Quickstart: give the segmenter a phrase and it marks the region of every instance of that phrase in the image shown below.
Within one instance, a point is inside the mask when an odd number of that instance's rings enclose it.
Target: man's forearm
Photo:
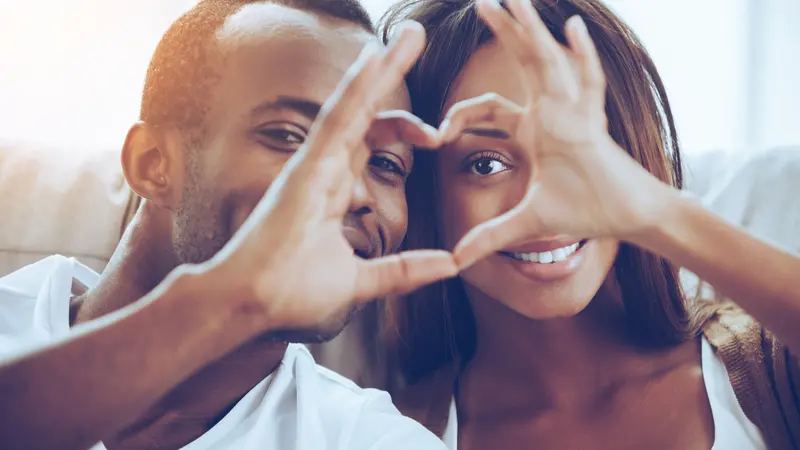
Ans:
[[[5,448],[34,448],[86,449],[125,426],[176,385],[209,362],[227,353],[257,334],[260,324],[244,310],[231,303],[236,300],[219,298],[208,290],[220,285],[210,281],[207,274],[192,273],[179,269],[149,295],[131,306],[80,327],[66,339],[26,352],[0,364],[0,440]]]

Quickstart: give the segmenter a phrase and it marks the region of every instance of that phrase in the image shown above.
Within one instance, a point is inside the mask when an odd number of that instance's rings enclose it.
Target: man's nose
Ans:
[[[376,200],[368,184],[366,178],[370,175],[366,172],[370,169],[366,169],[364,174],[356,179],[353,185],[353,189],[350,202],[349,213],[360,215],[364,215],[374,211],[376,208]]]

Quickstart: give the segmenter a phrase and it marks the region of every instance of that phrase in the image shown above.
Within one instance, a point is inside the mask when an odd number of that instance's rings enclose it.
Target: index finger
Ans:
[[[551,93],[570,97],[574,97],[574,88],[569,81],[570,75],[564,51],[550,32],[539,14],[532,5],[531,0],[508,0],[508,10],[503,8],[497,0],[478,0],[478,13],[496,36],[499,44],[509,51],[522,69],[522,74],[527,84],[537,87],[536,91],[547,91]],[[537,95],[534,90],[528,95]]]
[[[377,44],[368,46],[347,73],[342,81],[323,106],[321,112],[310,131],[305,151],[312,156],[318,156],[346,152],[352,155],[363,146],[364,139],[379,108],[381,100],[396,89],[421,53],[425,43],[424,29],[417,22],[408,22],[399,31],[385,50],[377,48]]]
[[[406,144],[421,149],[437,149],[442,143],[439,130],[427,124],[409,112],[402,110],[391,110],[378,113],[371,125],[366,137],[367,147],[374,149],[398,143]]]
[[[461,238],[453,250],[453,255],[460,270],[465,270],[476,262],[521,240],[530,233],[531,227],[536,225],[527,217],[527,203],[524,198],[518,205],[508,212],[476,226]]]

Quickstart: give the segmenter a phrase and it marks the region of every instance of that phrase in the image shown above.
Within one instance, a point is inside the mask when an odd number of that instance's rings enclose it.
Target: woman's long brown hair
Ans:
[[[569,17],[581,15],[599,51],[608,80],[606,108],[610,134],[616,142],[657,178],[678,188],[682,187],[683,178],[679,144],[671,110],[663,83],[651,58],[631,29],[599,0],[534,0],[535,6],[556,39],[565,45],[564,26]],[[390,351],[392,368],[401,378],[399,386],[413,384],[448,366],[463,367],[473,355],[476,339],[474,320],[461,283],[458,279],[432,285],[413,294],[409,298],[388,303],[384,332]],[[405,18],[421,22],[428,33],[428,42],[423,54],[407,78],[414,113],[431,125],[438,126],[451,86],[475,51],[494,37],[478,16],[473,0],[406,0],[393,8],[384,20],[384,40],[390,34],[393,26]],[[614,266],[632,331],[640,345],[658,348],[673,346],[697,334],[704,319],[687,304],[679,282],[678,268],[667,260],[623,242]],[[418,152],[414,170],[408,181],[409,228],[405,243],[407,249],[442,248],[437,222],[438,197],[435,154]]]

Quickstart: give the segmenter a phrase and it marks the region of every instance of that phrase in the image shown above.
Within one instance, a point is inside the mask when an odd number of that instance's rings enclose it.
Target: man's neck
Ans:
[[[500,414],[524,410],[529,413],[557,408],[583,408],[585,402],[598,398],[628,380],[647,378],[681,363],[695,359],[696,346],[692,344],[656,352],[637,346],[627,321],[615,283],[610,279],[585,310],[573,317],[540,321],[526,318],[493,299],[471,291],[470,300],[476,320],[478,338],[475,354],[459,380],[459,408],[464,407],[478,414]]]
[[[171,246],[170,231],[171,226],[167,212],[151,204],[145,202],[140,208],[118,244],[97,285],[76,300],[73,325],[93,320],[120,309],[133,303],[147,294],[166,278],[169,273],[178,265]]]
[[[176,387],[166,397],[156,400],[148,412],[112,439],[105,442],[107,448],[144,448],[155,444],[180,447],[196,439],[216,423],[249,391],[278,367],[285,353],[286,345],[254,341],[206,367]],[[134,303],[155,288],[177,265],[171,246],[169,217],[165,212],[145,203],[126,232],[101,277],[98,285],[80,297],[75,304],[74,324],[90,321]]]
[[[111,439],[103,441],[108,450],[120,450],[156,447],[161,448],[182,448],[206,433],[224,417],[245,395],[279,367],[286,349],[286,344],[266,344],[258,341],[254,341],[201,370],[171,391],[168,395],[161,399],[142,416]]]

